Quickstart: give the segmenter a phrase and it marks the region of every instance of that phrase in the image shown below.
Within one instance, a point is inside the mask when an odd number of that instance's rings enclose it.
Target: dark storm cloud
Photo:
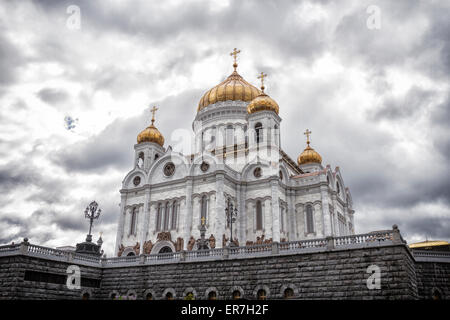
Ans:
[[[404,230],[405,236],[410,236],[415,235],[420,237],[425,240],[425,238],[432,239],[440,240],[450,239],[450,217],[427,217],[427,212],[423,212],[421,217],[412,217],[405,221],[399,222],[399,229]]]
[[[408,120],[419,112],[424,110],[427,107],[435,100],[436,94],[433,90],[425,90],[417,86],[413,86],[403,97],[399,98],[387,96],[384,101],[383,105],[373,113],[373,119],[377,120],[386,119],[395,121],[402,120]]]
[[[53,88],[43,88],[37,92],[37,96],[43,101],[51,105],[53,105],[58,104],[67,100],[69,96],[67,92],[65,90]]]

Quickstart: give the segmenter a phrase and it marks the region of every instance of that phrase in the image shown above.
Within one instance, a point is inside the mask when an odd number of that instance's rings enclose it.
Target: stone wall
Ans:
[[[432,299],[432,298],[436,291],[439,293],[442,299],[450,299],[450,264],[441,262],[416,262],[415,268],[416,268],[418,290],[418,294],[420,299]]]
[[[26,256],[17,255],[13,256],[0,257],[0,299],[79,299],[84,292],[89,292],[90,296],[94,298],[100,296],[100,286],[96,287],[95,281],[101,284],[102,269],[98,267],[90,267],[79,265],[81,273],[82,286],[81,290],[69,290],[66,286],[65,280],[67,277],[66,269],[71,263],[62,262]],[[24,280],[28,271],[28,277],[45,277],[46,281],[32,281]]]
[[[155,299],[163,299],[167,290],[173,290],[176,298],[183,298],[188,291],[194,292],[196,299],[206,299],[208,291],[215,290],[219,299],[230,299],[234,290],[242,291],[244,299],[255,299],[257,291],[263,287],[268,299],[282,299],[285,288],[291,288],[294,292],[294,298],[301,299],[415,299],[419,297],[414,261],[410,252],[405,245],[387,245],[383,246],[354,249],[325,251],[312,253],[291,254],[230,260],[226,259],[200,262],[184,262],[155,265],[140,265],[125,267],[96,267],[80,266],[82,278],[90,280],[91,287],[83,286],[81,290],[68,290],[64,284],[46,283],[33,280],[25,280],[26,271],[40,272],[59,275],[66,275],[66,269],[71,263],[20,255],[0,257],[0,298],[39,299],[79,299],[84,291],[89,290],[91,299],[108,299],[112,293],[123,295],[135,293],[138,299],[144,299],[147,292],[151,292]],[[367,289],[367,280],[370,275],[366,269],[372,265],[378,266],[381,271],[381,289]],[[428,267],[420,265],[419,290],[423,290]],[[98,287],[92,286],[96,279]]]

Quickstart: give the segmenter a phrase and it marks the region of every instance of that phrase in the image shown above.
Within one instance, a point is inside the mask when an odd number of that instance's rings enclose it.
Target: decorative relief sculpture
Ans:
[[[272,238],[268,239],[264,239],[265,236],[263,235],[260,237],[258,236],[255,242],[251,241],[247,241],[246,243],[246,247],[247,246],[262,244],[271,244],[272,242]]]
[[[226,247],[226,245],[229,239],[224,235],[226,234],[223,234],[222,247]]]
[[[204,161],[204,163],[203,161],[200,167],[203,172],[206,172],[209,168],[210,164],[209,166],[209,163],[208,163]]]
[[[161,232],[159,233],[158,233],[157,237],[157,241],[168,241],[172,242],[171,237],[171,233],[169,232]]]
[[[184,246],[184,240],[182,238],[178,237],[176,242],[175,245],[176,252],[182,251]]]
[[[192,251],[194,246],[196,242],[193,236],[191,236],[187,246],[187,250],[190,251]]]
[[[125,248],[122,243],[119,247],[118,253],[118,257],[120,257],[125,249]]]
[[[143,247],[144,254],[150,254],[152,249],[153,245],[151,240],[147,240],[149,241],[145,241]]]
[[[209,240],[209,244],[211,249],[214,249],[216,244],[216,241],[214,236],[213,235],[212,233],[211,235],[208,240]]]
[[[133,248],[133,250],[137,256],[138,255],[140,254],[140,246],[139,242],[136,242],[136,244]]]

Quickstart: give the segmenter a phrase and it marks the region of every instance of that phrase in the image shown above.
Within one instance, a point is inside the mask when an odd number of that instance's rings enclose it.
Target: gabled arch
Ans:
[[[148,179],[147,180],[147,175],[145,171],[137,167],[136,167],[128,173],[122,181],[122,188],[128,188],[129,184],[131,183],[135,176],[140,176],[145,185],[145,183]]]
[[[164,164],[172,161],[176,167],[174,175],[169,178],[176,179],[184,178],[188,173],[188,166],[189,166],[188,162],[184,156],[180,154],[175,152],[171,152],[160,157],[152,166],[149,171],[147,179],[147,183],[152,183],[153,178],[156,176],[156,171],[159,170],[162,172]],[[160,181],[163,182],[165,181]]]

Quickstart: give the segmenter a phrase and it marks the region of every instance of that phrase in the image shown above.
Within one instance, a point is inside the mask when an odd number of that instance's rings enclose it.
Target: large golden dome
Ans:
[[[151,125],[146,128],[141,132],[138,134],[137,139],[137,143],[151,142],[156,143],[163,147],[164,143],[164,137],[154,125],[154,114],[158,108],[154,107],[153,108],[152,110],[151,110],[153,114],[151,122]]]
[[[309,135],[312,133],[307,129],[305,133],[306,136],[307,134],[307,146],[297,159],[298,166],[299,165],[301,165],[311,163],[317,163],[321,164],[322,160],[322,158],[319,153],[317,153],[314,149],[310,147]]]
[[[276,101],[274,100],[266,94],[264,93],[264,89],[265,89],[263,80],[267,75],[262,72],[261,71],[261,75],[257,78],[260,78],[262,83],[261,84],[261,93],[251,101],[247,107],[247,111],[249,115],[250,114],[260,111],[268,110],[269,111],[273,111],[278,114],[279,112],[279,107]]]
[[[206,92],[201,99],[199,103],[197,111],[199,111],[211,104],[221,101],[233,100],[234,101],[238,100],[247,102],[252,100],[260,94],[260,92],[257,88],[250,84],[241,77],[235,70],[228,78],[211,89]]]

